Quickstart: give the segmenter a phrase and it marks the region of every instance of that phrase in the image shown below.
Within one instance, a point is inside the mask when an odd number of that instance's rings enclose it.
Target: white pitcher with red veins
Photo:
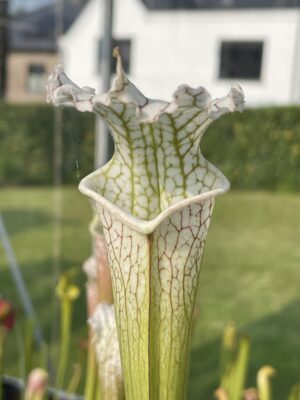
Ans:
[[[55,68],[48,81],[48,99],[55,105],[72,104],[80,111],[90,111],[99,114],[109,127],[115,144],[115,153],[108,163],[82,180],[79,186],[80,191],[94,200],[103,226],[111,273],[126,400],[185,400],[191,324],[197,289],[201,262],[215,197],[229,189],[229,182],[221,172],[203,157],[200,148],[201,139],[207,127],[216,119],[225,113],[244,110],[244,96],[241,87],[234,83],[228,96],[213,101],[204,87],[194,89],[186,85],[180,85],[173,95],[173,100],[169,102],[147,99],[128,79],[124,73],[119,52],[115,49],[117,60],[117,75],[110,91],[102,96],[96,95],[94,89],[80,88],[67,78],[61,66]]]

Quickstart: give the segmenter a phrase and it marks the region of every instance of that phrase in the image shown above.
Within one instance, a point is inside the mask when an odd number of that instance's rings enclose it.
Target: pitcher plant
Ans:
[[[102,225],[108,252],[125,389],[126,400],[183,400],[186,396],[186,388],[192,316],[196,297],[201,262],[215,197],[229,190],[229,183],[225,176],[201,155],[200,144],[204,133],[210,124],[225,113],[244,110],[244,95],[239,85],[234,84],[226,97],[213,100],[204,87],[192,88],[184,84],[178,87],[171,102],[148,99],[133,85],[123,71],[121,58],[117,48],[113,52],[117,60],[117,68],[115,80],[109,92],[101,96],[89,87],[80,88],[66,76],[62,66],[56,66],[48,80],[48,98],[55,106],[71,104],[81,111],[95,112],[103,118],[110,130],[114,140],[115,150],[113,157],[108,163],[82,180],[79,186],[80,191],[94,200]]]

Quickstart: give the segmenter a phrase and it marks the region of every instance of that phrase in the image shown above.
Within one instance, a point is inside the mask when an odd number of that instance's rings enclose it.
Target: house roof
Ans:
[[[9,29],[8,41],[9,51],[55,52],[57,49],[55,34],[55,28],[56,24],[55,17],[55,6],[50,4],[34,11],[23,13],[11,18]],[[83,0],[65,0],[64,4],[63,19],[63,31],[65,32],[70,26],[81,10],[84,2]]]
[[[157,10],[182,9],[251,9],[274,8],[291,8],[300,7],[300,0],[142,0],[149,9]]]

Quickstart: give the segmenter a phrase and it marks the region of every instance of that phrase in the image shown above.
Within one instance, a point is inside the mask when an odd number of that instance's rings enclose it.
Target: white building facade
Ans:
[[[280,105],[300,103],[300,8],[231,9],[157,10],[148,10],[140,0],[115,0],[113,35],[115,42],[123,49],[126,66],[129,70],[129,77],[148,97],[169,100],[178,85],[184,83],[193,87],[204,86],[210,91],[213,97],[220,97],[228,92],[233,81],[241,84],[246,95],[247,104],[251,106]],[[60,44],[66,71],[70,78],[80,85],[94,87],[99,93],[101,86],[101,72],[99,68],[101,53],[101,38],[103,31],[103,2],[99,0],[90,0],[70,29],[61,39]]]

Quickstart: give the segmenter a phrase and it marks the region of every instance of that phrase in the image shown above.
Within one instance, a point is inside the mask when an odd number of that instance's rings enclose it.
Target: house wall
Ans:
[[[7,78],[6,97],[6,101],[14,103],[39,102],[46,102],[46,81],[52,69],[58,62],[58,55],[51,53],[45,53],[16,52],[8,54],[7,65]],[[43,86],[44,90],[42,92],[37,94],[28,92],[28,79],[29,65],[36,64],[43,65],[45,69],[45,73],[43,77]]]
[[[187,11],[148,11],[139,0],[115,0],[114,38],[132,39],[131,64],[130,78],[147,96],[169,100],[178,84],[186,83],[192,86],[206,86],[214,97],[224,96],[229,90],[231,81],[219,78],[220,49],[222,40],[263,40],[264,46],[261,79],[256,81],[238,80],[245,92],[247,103],[253,105],[285,104],[299,102],[300,92],[294,88],[299,82],[299,51],[298,47],[300,19],[298,9],[284,9]],[[101,80],[97,70],[98,47],[102,29],[103,11],[100,2],[91,0],[77,20],[61,41],[61,46],[67,73],[77,84],[91,86],[97,89],[101,87]]]

